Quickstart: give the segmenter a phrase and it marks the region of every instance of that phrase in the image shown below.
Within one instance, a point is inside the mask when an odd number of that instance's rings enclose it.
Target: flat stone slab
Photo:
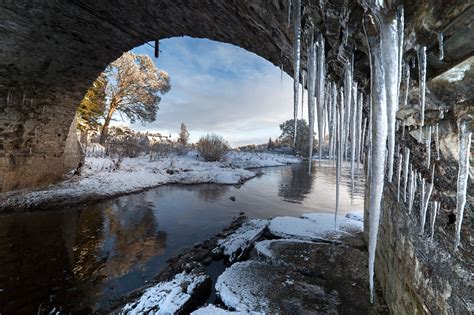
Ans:
[[[172,280],[165,282],[161,282],[145,290],[142,296],[137,300],[124,306],[120,313],[123,314],[173,314],[185,310],[187,306],[191,301],[194,293],[210,282],[209,276],[202,274],[187,273],[183,272],[176,275]]]
[[[257,239],[261,236],[268,225],[269,221],[267,220],[255,219],[244,223],[244,224],[233,233],[228,236],[224,239],[218,242],[219,247],[223,250],[224,253],[228,258],[230,262],[234,262],[244,255]]]
[[[386,312],[384,307],[377,304],[371,305],[370,300],[368,269],[368,253],[349,246],[293,240],[267,240],[254,244],[259,257],[274,264],[279,265],[291,270],[299,272],[311,278],[320,279],[326,292],[337,293],[339,303],[335,306],[340,314],[365,314],[370,313],[377,314]]]
[[[261,312],[267,314],[338,314],[337,306],[341,303],[338,292],[331,290],[326,290],[326,280],[313,277],[307,277],[298,272],[293,271],[283,266],[271,265],[259,261],[251,260],[234,264],[218,277],[216,285],[217,293],[226,306],[234,310],[245,312]]]
[[[304,214],[302,218],[288,217],[290,216],[277,217],[271,220],[269,226],[270,233],[278,237],[311,241],[318,240],[323,240],[328,241],[337,240],[344,236],[349,236],[354,235],[362,231],[363,227],[363,223],[352,219],[341,216],[336,217],[332,214],[316,213],[309,214]]]

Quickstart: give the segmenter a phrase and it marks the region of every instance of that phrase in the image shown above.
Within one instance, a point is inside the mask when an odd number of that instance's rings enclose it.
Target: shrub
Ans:
[[[222,159],[228,151],[229,147],[227,143],[224,138],[218,135],[214,134],[208,134],[202,137],[201,137],[197,144],[197,148],[198,152],[202,158],[206,161],[218,161]]]

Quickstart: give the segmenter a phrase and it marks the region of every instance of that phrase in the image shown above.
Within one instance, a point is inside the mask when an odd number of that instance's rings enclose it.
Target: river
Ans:
[[[36,313],[40,310],[89,313],[113,299],[140,287],[166,266],[166,260],[183,250],[216,234],[231,222],[241,211],[251,218],[266,218],[285,215],[296,216],[309,212],[333,212],[335,205],[335,169],[330,161],[324,161],[321,167],[314,161],[312,176],[307,173],[308,164],[301,164],[261,169],[265,174],[250,180],[241,186],[203,185],[173,185],[163,186],[143,192],[93,204],[66,209],[56,208],[34,213],[21,213],[0,216],[0,314]],[[353,190],[350,183],[349,164],[344,164],[341,197],[341,213],[363,209],[363,181],[358,181]]]

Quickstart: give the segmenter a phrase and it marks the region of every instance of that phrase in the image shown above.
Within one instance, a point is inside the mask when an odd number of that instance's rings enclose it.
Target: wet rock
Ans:
[[[230,199],[230,200],[235,202],[236,201],[236,197],[234,196],[232,196],[228,198]]]

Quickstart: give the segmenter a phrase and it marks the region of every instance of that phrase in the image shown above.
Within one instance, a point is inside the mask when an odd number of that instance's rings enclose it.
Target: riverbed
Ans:
[[[56,208],[41,212],[4,215],[0,218],[0,313],[36,312],[40,310],[54,310],[68,312],[89,312],[97,309],[114,299],[142,286],[166,266],[166,260],[187,248],[216,234],[242,212],[251,218],[266,218],[278,216],[297,216],[310,212],[333,212],[335,207],[335,169],[332,162],[324,161],[320,168],[314,161],[312,175],[308,175],[308,164],[304,163],[286,166],[263,168],[264,174],[237,186],[209,184],[197,185],[169,185],[99,203],[66,209]],[[363,209],[363,180],[358,181],[351,187],[349,163],[343,167],[340,214]],[[360,180],[364,176],[361,169]]]

